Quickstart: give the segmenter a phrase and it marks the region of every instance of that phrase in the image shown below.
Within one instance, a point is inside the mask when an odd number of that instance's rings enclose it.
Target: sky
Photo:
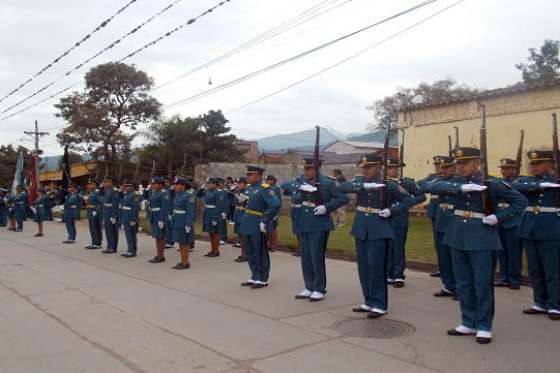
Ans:
[[[398,88],[449,77],[477,88],[497,88],[518,82],[522,77],[515,64],[526,60],[529,47],[539,47],[545,39],[558,39],[557,17],[560,12],[560,3],[556,0],[466,0],[433,18],[398,36],[394,35],[458,1],[441,0],[349,38],[290,63],[205,97],[180,103],[184,99],[234,80],[376,22],[418,4],[422,0],[232,0],[215,11],[126,61],[147,72],[155,81],[156,88],[152,93],[163,105],[165,117],[174,115],[197,116],[209,110],[221,109],[229,120],[232,132],[242,138],[249,139],[310,129],[317,124],[342,133],[365,132],[374,117],[366,108],[376,100],[392,94]],[[130,0],[3,0],[0,13],[0,98],[15,88],[79,40]],[[74,84],[73,90],[82,91],[85,71],[98,64],[115,61],[215,5],[221,0],[138,0],[105,27],[32,82],[0,103],[0,112],[54,80],[54,85],[16,108],[1,114],[1,118]],[[0,123],[0,144],[34,146],[23,132],[32,130],[36,119],[50,135],[41,138],[41,147],[47,155],[61,154],[55,136],[67,123],[56,117],[54,105],[62,96],[58,96]],[[105,47],[174,1],[178,1],[172,8],[112,49],[66,77],[64,73]],[[261,101],[254,102],[375,45],[370,50],[322,74]],[[216,63],[207,62],[253,40],[260,40]],[[179,80],[175,78],[201,66],[205,66]]]

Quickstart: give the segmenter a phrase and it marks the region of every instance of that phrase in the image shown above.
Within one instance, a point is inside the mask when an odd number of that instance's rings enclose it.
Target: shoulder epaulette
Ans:
[[[270,186],[270,184],[265,183],[261,183],[261,187],[265,188],[263,189],[268,189]]]

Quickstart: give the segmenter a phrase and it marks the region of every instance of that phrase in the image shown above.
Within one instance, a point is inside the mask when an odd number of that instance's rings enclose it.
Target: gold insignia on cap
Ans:
[[[456,151],[455,149],[454,155],[455,153],[455,157],[459,158],[463,156],[464,154],[462,150],[458,149]]]
[[[501,161],[501,165],[507,165],[508,163],[506,159],[502,159]]]
[[[533,151],[533,152],[530,153],[530,157],[531,159],[535,159],[538,158],[538,154],[537,153]]]

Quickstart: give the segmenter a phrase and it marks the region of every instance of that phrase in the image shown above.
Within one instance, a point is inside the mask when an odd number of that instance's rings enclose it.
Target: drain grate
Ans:
[[[416,329],[411,325],[404,322],[383,318],[375,320],[364,318],[352,318],[339,321],[332,325],[334,329],[343,335],[348,337],[380,339],[389,339],[399,337],[412,335]]]

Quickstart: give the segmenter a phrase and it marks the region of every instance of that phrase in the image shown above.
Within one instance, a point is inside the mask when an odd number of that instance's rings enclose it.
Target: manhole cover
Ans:
[[[387,339],[411,335],[415,330],[413,326],[407,323],[384,318],[373,320],[365,318],[353,318],[336,322],[333,326],[334,329],[345,336],[350,337],[362,338]]]

